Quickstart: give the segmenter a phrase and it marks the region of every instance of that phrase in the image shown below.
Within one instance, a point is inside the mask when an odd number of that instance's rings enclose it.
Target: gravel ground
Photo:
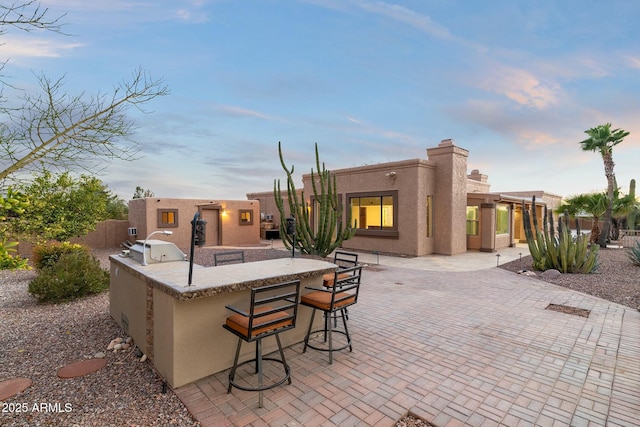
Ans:
[[[33,271],[0,271],[0,381],[21,377],[30,378],[34,383],[23,392],[0,403],[0,426],[199,426],[172,390],[162,394],[162,382],[149,361],[140,362],[135,353],[135,347],[115,353],[106,349],[112,339],[126,336],[109,315],[109,292],[62,304],[40,304],[27,293],[28,284],[37,274]],[[79,378],[61,379],[57,377],[57,369],[75,361],[92,358],[99,352],[105,353],[107,365],[98,371]],[[246,262],[269,258],[288,257],[289,253],[273,249],[245,250]],[[198,248],[193,261],[204,266],[213,265],[213,250]],[[93,252],[105,268],[109,266],[108,255],[120,252],[118,248]],[[42,403],[48,404],[49,411],[36,411]]]
[[[0,403],[0,426],[198,426],[173,392],[162,393],[162,383],[149,362],[140,362],[133,348],[115,353],[106,349],[112,338],[123,337],[122,332],[109,315],[109,292],[62,304],[39,304],[27,292],[28,282],[36,276],[34,271],[0,271],[0,381],[18,377],[26,377],[33,380],[33,384],[23,392]],[[624,250],[601,250],[599,270],[593,275],[562,275],[551,283],[590,294],[640,310],[640,269],[629,261]],[[75,379],[59,379],[56,374],[59,368],[75,361],[94,357],[99,352],[106,353],[107,365],[99,371]],[[249,262],[263,259],[289,257],[289,252],[271,249],[245,250],[245,260]],[[195,262],[204,266],[212,265],[214,249],[196,250]],[[516,272],[531,267],[531,259],[527,258],[500,266],[505,269]],[[404,417],[396,426],[427,426],[422,420]],[[108,267],[108,256],[119,249],[95,251],[95,255]],[[42,403],[47,404],[48,411],[35,411]],[[17,408],[26,408],[25,412],[17,412]]]
[[[628,257],[626,249],[614,249],[608,248],[599,250],[597,270],[590,274],[562,274],[556,278],[539,271],[534,271],[538,279],[584,293],[591,295],[632,308],[640,310],[640,267],[633,264]],[[522,257],[522,262],[516,261],[500,265],[501,268],[515,272],[525,269],[532,271],[532,261],[531,256]]]

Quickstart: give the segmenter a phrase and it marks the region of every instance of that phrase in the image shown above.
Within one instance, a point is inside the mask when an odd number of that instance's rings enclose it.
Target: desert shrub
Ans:
[[[32,261],[36,269],[40,270],[44,268],[53,266],[60,258],[63,254],[76,253],[81,253],[90,254],[89,248],[79,244],[74,244],[67,242],[51,242],[40,244],[34,247]]]
[[[640,241],[637,241],[635,247],[633,247],[629,248],[627,253],[629,257],[633,264],[640,266]]]
[[[8,242],[4,241],[0,241],[0,270],[29,269],[28,260],[22,258],[18,255],[15,254],[16,250],[15,247],[19,244],[16,242]]]
[[[28,292],[40,301],[59,302],[68,301],[88,295],[98,293],[109,288],[109,273],[101,268],[99,261],[92,255],[87,252],[77,250],[67,253],[63,253],[56,262],[41,269],[38,276],[29,283]]]

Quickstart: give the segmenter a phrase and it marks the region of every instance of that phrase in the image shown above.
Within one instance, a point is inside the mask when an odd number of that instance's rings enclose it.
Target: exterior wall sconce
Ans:
[[[397,176],[397,172],[395,171],[391,171],[384,175],[387,177],[393,182],[394,182]]]

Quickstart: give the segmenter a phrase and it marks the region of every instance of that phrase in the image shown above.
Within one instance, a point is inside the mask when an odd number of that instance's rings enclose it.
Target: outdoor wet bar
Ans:
[[[133,339],[138,348],[150,359],[156,369],[173,388],[178,387],[232,367],[237,338],[222,327],[229,312],[224,306],[229,305],[243,307],[248,305],[252,287],[278,283],[297,279],[301,280],[301,294],[306,293],[306,286],[321,286],[323,274],[334,271],[337,265],[324,261],[304,258],[290,258],[208,267],[193,265],[190,272],[189,262],[182,261],[166,262],[153,261],[153,255],[149,254],[152,261],[144,265],[131,256],[114,255],[110,257],[111,288],[110,293],[110,314]],[[312,310],[300,305],[295,328],[282,334],[282,344],[286,346],[303,341]],[[248,359],[255,353],[254,345],[242,346],[241,360]],[[277,349],[275,340],[265,340],[263,352],[266,354]],[[151,253],[153,247],[145,249]],[[188,285],[189,276],[192,284]]]

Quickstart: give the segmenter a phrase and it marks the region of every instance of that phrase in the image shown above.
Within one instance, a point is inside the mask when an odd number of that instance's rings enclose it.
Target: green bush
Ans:
[[[73,251],[69,253],[63,253],[54,264],[41,269],[38,276],[29,283],[28,292],[40,301],[59,302],[68,301],[88,295],[102,292],[109,288],[109,273],[101,268],[99,261],[89,253],[82,251]]]
[[[74,244],[67,242],[52,242],[40,244],[34,247],[32,261],[36,269],[40,270],[52,266],[58,262],[62,255],[72,253],[83,253],[89,255],[90,251],[89,248],[79,244]]]
[[[635,247],[630,247],[627,253],[629,257],[633,264],[640,266],[640,241],[637,241]]]
[[[7,242],[4,240],[0,242],[0,270],[30,269],[27,261],[29,260],[21,258],[19,255],[11,255],[16,252],[15,247],[19,244],[16,242]]]

